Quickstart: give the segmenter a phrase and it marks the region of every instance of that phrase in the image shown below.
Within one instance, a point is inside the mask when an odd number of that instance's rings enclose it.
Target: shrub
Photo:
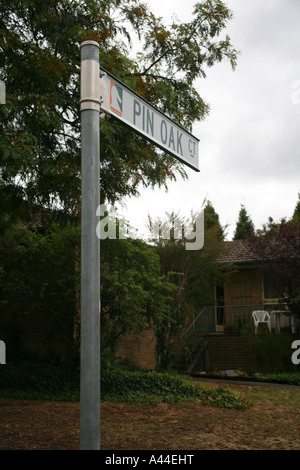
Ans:
[[[101,377],[101,393],[103,401],[143,401],[156,402],[156,401],[173,403],[187,401],[195,401],[214,406],[230,408],[243,409],[247,408],[252,405],[247,399],[237,392],[220,387],[215,389],[207,388],[192,380],[181,376],[175,376],[164,373],[152,372],[135,372],[115,369],[111,371],[103,371]]]
[[[206,388],[189,377],[164,373],[135,370],[131,365],[122,364],[116,365],[106,358],[101,369],[101,401],[136,402],[161,402],[176,403],[189,401],[199,402],[213,406],[240,409],[245,409],[251,405],[247,399],[237,392],[222,388]],[[56,358],[50,359],[34,359],[3,366],[0,370],[0,395],[18,398],[51,400],[58,401],[79,401],[80,370],[78,360],[66,361]]]
[[[300,372],[284,372],[286,373],[270,374],[261,374],[260,376],[260,380],[265,381],[263,380],[271,381],[276,383],[280,383],[300,386]]]

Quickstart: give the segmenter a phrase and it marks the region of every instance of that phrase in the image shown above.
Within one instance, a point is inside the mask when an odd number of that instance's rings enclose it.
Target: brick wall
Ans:
[[[255,361],[253,356],[251,353],[251,349],[249,344],[245,337],[241,336],[235,336],[226,335],[222,336],[208,336],[209,369],[228,370],[242,370],[251,373],[255,372]]]
[[[127,335],[122,338],[118,346],[118,350],[115,356],[117,360],[118,359],[128,359],[141,368],[147,370],[153,370],[157,367],[156,348],[156,338],[155,333],[152,329],[144,330],[139,339],[137,339],[131,335]]]
[[[234,315],[234,309],[225,306],[231,306],[250,305],[258,307],[262,305],[263,299],[262,278],[256,271],[254,268],[241,268],[236,272],[231,274],[230,278],[224,282],[224,294],[225,316],[225,323],[230,323]],[[251,313],[252,309],[247,313]]]
[[[42,313],[33,311],[29,314],[25,314],[20,312],[12,319],[9,313],[1,312],[0,317],[0,340],[5,342],[7,354],[8,358],[24,351],[25,352],[42,356],[69,355],[72,351],[70,346],[66,340],[57,332],[53,324]],[[156,350],[156,339],[155,332],[150,329],[143,332],[138,340],[133,336],[128,335],[120,340],[119,349],[116,357],[120,359],[129,359],[139,367],[147,370],[151,370],[155,369],[157,365]]]
[[[299,366],[294,366],[291,360],[293,351],[291,346],[296,337],[290,333],[270,334],[265,334],[232,336],[220,335],[214,335],[207,337],[208,343],[209,365],[209,369],[228,370],[241,370],[248,373],[263,372],[279,372],[299,370]]]
[[[233,305],[241,301],[242,297],[244,299],[251,297],[252,299],[252,303],[261,303],[263,298],[262,285],[262,281],[261,276],[256,272],[255,268],[240,268],[237,272],[232,273],[229,279],[225,282],[224,287],[224,293],[225,305]]]

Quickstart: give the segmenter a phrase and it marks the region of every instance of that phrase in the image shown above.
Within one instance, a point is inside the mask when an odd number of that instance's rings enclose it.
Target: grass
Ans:
[[[264,403],[265,407],[269,407],[274,410],[279,406],[289,406],[292,404],[294,408],[298,409],[300,412],[300,401],[299,399],[300,395],[298,389],[288,388],[279,388],[270,386],[260,387],[254,386],[248,388],[243,391],[243,393],[254,405],[257,403]]]
[[[284,372],[280,373],[260,374],[260,380],[263,381],[269,381],[269,382],[285,384],[294,385],[300,386],[300,372]]]
[[[252,386],[236,383],[225,386],[242,391],[243,395],[253,402],[253,406],[243,410],[213,406],[205,406],[199,402],[168,403],[164,402],[151,403],[143,402],[102,402],[101,407],[101,450],[165,450],[169,451],[204,450],[300,450],[300,395],[298,389],[258,385]],[[78,450],[80,434],[80,404],[78,403],[0,398],[0,450]],[[207,388],[218,389],[217,383],[210,383]]]
[[[201,450],[300,450],[300,395],[298,389],[278,387],[271,385],[243,385],[237,381],[233,384],[225,384],[221,387],[216,383],[207,383],[203,380],[180,375],[140,371],[133,368],[103,364],[102,371],[101,440],[102,450],[137,450],[141,449],[178,450],[194,449]],[[79,369],[76,363],[51,361],[21,361],[0,368],[0,426],[2,430],[0,437],[0,449],[65,449],[75,450],[79,448]],[[296,383],[300,375],[289,374],[284,376],[277,376],[277,380],[285,380]]]

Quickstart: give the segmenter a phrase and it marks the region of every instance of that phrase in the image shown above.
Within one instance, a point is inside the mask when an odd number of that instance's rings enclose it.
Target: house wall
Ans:
[[[6,348],[7,358],[21,355],[27,353],[43,357],[58,356],[68,356],[73,352],[71,346],[59,333],[55,328],[54,324],[40,312],[33,312],[26,314],[20,312],[16,315],[1,311],[0,314],[0,340],[4,341]],[[143,369],[154,370],[157,366],[156,343],[156,336],[154,330],[148,329],[141,334],[139,339],[131,335],[126,336],[120,340],[119,349],[116,355],[116,359],[129,359],[139,367]]]
[[[295,366],[292,362],[291,358],[293,351],[291,347],[294,340],[300,338],[289,333],[273,334],[242,335],[240,336],[213,335],[207,337],[208,343],[209,367],[210,371],[217,370],[240,370],[249,374],[260,372],[283,372],[299,370],[299,366]]]
[[[263,302],[263,291],[262,278],[256,271],[254,268],[249,268],[241,267],[239,270],[231,274],[230,278],[224,282],[224,294],[225,316],[225,323],[229,324],[234,323],[234,319],[237,313],[244,315],[251,315],[254,306],[257,309],[262,308]],[[239,306],[239,309],[234,309],[229,306]]]
[[[150,370],[154,370],[157,366],[156,343],[156,338],[154,330],[148,329],[141,334],[139,339],[132,335],[126,334],[120,341],[118,346],[118,350],[115,355],[117,360],[122,360],[127,359],[131,361],[136,365],[142,369]]]
[[[262,279],[260,274],[258,274],[254,268],[241,268],[236,272],[231,274],[230,278],[224,283],[224,299],[225,305],[261,304],[263,299],[263,292]]]

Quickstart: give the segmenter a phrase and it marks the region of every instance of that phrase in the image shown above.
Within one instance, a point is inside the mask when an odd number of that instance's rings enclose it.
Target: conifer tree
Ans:
[[[255,231],[254,225],[250,217],[247,212],[246,208],[242,205],[240,210],[239,215],[234,234],[233,240],[240,240],[244,238],[248,235],[253,235]]]
[[[300,191],[298,194],[298,200],[293,214],[292,219],[293,222],[300,223]]]

